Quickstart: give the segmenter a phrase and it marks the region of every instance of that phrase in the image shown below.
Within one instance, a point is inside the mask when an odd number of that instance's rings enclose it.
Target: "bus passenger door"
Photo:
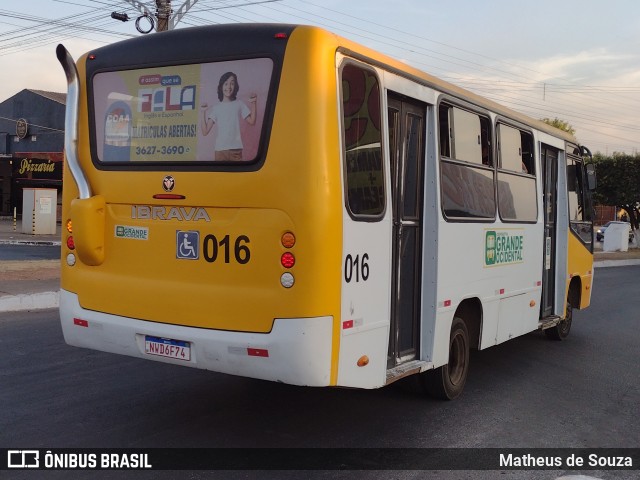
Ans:
[[[556,253],[555,249],[556,241],[557,203],[557,185],[558,151],[542,144],[541,153],[543,182],[544,214],[544,230],[545,242],[543,264],[541,318],[547,317],[553,314],[554,310],[555,275],[555,263]]]
[[[418,102],[402,97],[390,96],[388,102],[389,132],[389,145],[391,156],[391,177],[393,208],[391,319],[388,359],[388,367],[391,368],[401,363],[415,359],[418,351],[422,268],[422,238],[423,216],[425,106]]]

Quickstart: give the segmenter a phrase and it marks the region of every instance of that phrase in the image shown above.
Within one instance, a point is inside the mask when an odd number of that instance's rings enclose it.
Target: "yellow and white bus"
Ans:
[[[484,349],[540,328],[559,340],[569,333],[573,309],[589,306],[593,275],[592,232],[588,184],[592,176],[584,162],[585,149],[571,136],[317,27],[288,25],[234,24],[176,30],[128,40],[89,52],[75,63],[61,45],[57,52],[68,79],[63,214],[68,226],[63,241],[60,312],[65,341],[72,345],[231,374],[301,385],[377,388],[413,374],[430,394],[451,400],[461,393],[467,377],[470,349]]]

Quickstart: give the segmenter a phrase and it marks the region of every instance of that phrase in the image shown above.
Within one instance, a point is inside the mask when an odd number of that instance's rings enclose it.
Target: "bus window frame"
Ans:
[[[338,125],[341,140],[340,153],[343,170],[343,180],[342,184],[344,201],[344,206],[352,221],[373,223],[382,221],[386,215],[388,208],[388,170],[387,165],[390,160],[388,152],[388,137],[389,129],[387,124],[388,120],[386,113],[388,106],[383,97],[384,87],[377,69],[373,66],[369,64],[350,57],[345,57],[339,65],[337,73],[339,112],[339,120]],[[380,146],[382,183],[384,204],[381,212],[375,215],[354,213],[351,208],[349,200],[347,167],[346,132],[344,118],[344,93],[342,85],[343,71],[349,64],[368,71],[373,74],[378,83],[378,87],[380,111]]]
[[[533,129],[508,118],[500,115],[495,118],[494,126],[495,142],[496,184],[496,203],[498,215],[502,223],[515,224],[536,224],[540,218],[540,214],[542,210],[538,193],[538,186],[540,172],[538,172],[540,166],[537,164],[539,152],[539,146]],[[536,210],[535,219],[531,220],[510,219],[504,218],[500,209],[500,195],[498,185],[499,177],[501,173],[507,175],[535,180],[534,181],[535,202]],[[532,156],[531,161],[535,169],[534,173],[522,172],[501,168],[500,135],[499,125],[503,125],[510,128],[518,130],[527,134],[531,137]]]
[[[272,131],[283,64],[283,59],[273,53],[257,52],[253,54],[246,54],[227,56],[223,58],[195,57],[176,62],[168,61],[121,65],[115,68],[99,68],[86,72],[87,102],[87,107],[90,154],[93,166],[100,171],[130,171],[134,172],[157,171],[194,172],[254,172],[260,170],[265,164]],[[253,59],[270,59],[273,66],[271,74],[258,147],[255,159],[251,161],[217,161],[213,160],[173,162],[169,161],[118,161],[106,162],[98,159],[96,124],[96,115],[94,97],[94,79],[98,74],[178,66],[200,65],[210,63],[247,60]]]
[[[441,94],[436,101],[435,109],[437,122],[436,127],[437,134],[436,139],[437,143],[439,187],[440,193],[439,198],[441,215],[446,222],[451,223],[484,223],[489,224],[494,223],[497,219],[498,202],[497,193],[496,150],[495,143],[495,129],[491,114],[488,110],[447,94]],[[494,208],[492,217],[466,217],[448,216],[444,208],[442,181],[442,163],[450,164],[487,172],[492,172],[493,182],[493,196]],[[488,128],[487,137],[489,141],[489,164],[487,165],[457,159],[441,155],[440,128],[440,108],[443,103],[452,108],[458,108],[466,111],[486,120]],[[449,137],[451,140],[451,118],[449,118]],[[449,147],[450,154],[454,149],[450,142]]]

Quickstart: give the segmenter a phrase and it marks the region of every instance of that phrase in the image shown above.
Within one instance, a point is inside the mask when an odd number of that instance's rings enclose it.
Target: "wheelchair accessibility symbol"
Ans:
[[[200,231],[176,231],[176,259],[182,259],[195,260],[199,259]]]

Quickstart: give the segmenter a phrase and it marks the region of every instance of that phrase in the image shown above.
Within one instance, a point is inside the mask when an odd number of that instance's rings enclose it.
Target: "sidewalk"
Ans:
[[[4,312],[50,308],[57,308],[58,304],[60,284],[60,259],[52,260],[0,260],[0,312]],[[28,245],[33,246],[44,245],[61,246],[61,225],[57,225],[57,233],[53,235],[35,235],[22,233],[21,222],[17,221],[16,230],[13,229],[13,219],[2,217],[0,221],[0,250],[6,245]]]
[[[55,260],[28,260],[14,261],[0,260],[0,312],[6,312],[58,307],[60,283],[60,259]],[[5,245],[61,245],[61,227],[59,224],[55,235],[40,235],[22,234],[19,221],[14,232],[12,219],[0,218],[0,249]],[[640,249],[634,249],[627,252],[602,252],[602,242],[596,242],[595,249],[595,268],[634,265],[640,265]]]

